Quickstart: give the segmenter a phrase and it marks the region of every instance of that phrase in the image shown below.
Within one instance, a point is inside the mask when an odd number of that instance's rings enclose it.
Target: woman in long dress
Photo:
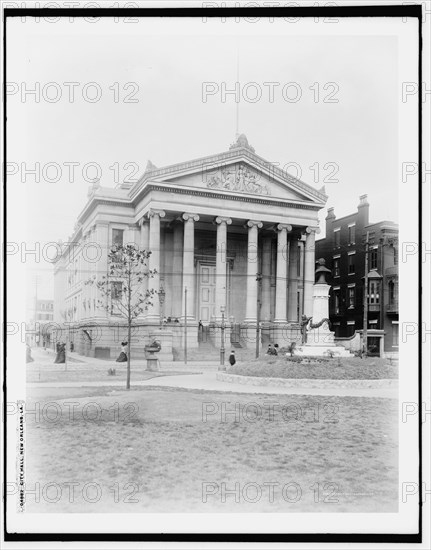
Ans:
[[[60,343],[62,344],[58,344],[57,349],[57,354],[54,363],[65,363],[65,356],[66,344],[64,343]]]
[[[230,365],[233,366],[234,366],[236,362],[235,353],[233,349],[230,354],[228,360]]]
[[[127,348],[128,342],[122,342],[121,345],[121,352],[120,354],[116,360],[116,362],[126,362],[127,360]]]

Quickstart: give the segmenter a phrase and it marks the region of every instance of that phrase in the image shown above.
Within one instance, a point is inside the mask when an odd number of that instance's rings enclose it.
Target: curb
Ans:
[[[341,388],[360,389],[368,388],[369,389],[378,389],[382,388],[387,389],[398,389],[398,379],[362,380],[344,380],[322,379],[291,379],[247,376],[237,375],[220,372],[216,372],[216,380],[231,383],[236,383],[255,386],[270,386],[294,388],[321,389]]]

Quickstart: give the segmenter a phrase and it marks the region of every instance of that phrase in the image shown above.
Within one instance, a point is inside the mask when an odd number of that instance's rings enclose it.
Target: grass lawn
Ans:
[[[398,474],[397,401],[390,399],[338,397],[253,395],[155,388],[136,389],[129,392],[107,388],[41,388],[31,387],[27,402],[30,409],[37,405],[41,412],[39,421],[32,414],[26,420],[26,482],[31,488],[39,482],[40,502],[29,494],[26,511],[31,512],[307,512],[396,512],[398,508]]]
[[[344,379],[348,380],[359,379],[398,379],[398,367],[389,363],[386,359],[376,358],[356,358],[328,359],[323,362],[312,362],[308,364],[303,364],[291,361],[283,357],[265,356],[259,359],[248,362],[242,362],[228,368],[228,373],[249,376],[283,378],[292,379]]]

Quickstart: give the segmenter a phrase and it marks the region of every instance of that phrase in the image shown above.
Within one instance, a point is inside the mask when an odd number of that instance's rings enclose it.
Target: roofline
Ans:
[[[141,177],[130,190],[129,196],[134,199],[138,194],[144,183],[149,179],[154,179],[173,172],[195,168],[197,164],[204,166],[212,162],[233,159],[239,156],[243,156],[260,164],[264,164],[269,167],[271,173],[276,175],[283,180],[287,180],[297,188],[297,190],[305,193],[326,204],[328,196],[299,179],[287,173],[245,147],[237,147],[220,153],[198,158],[183,162],[169,165],[152,170],[146,170]]]
[[[386,220],[378,222],[377,222],[364,226],[364,228],[368,228],[374,226],[378,226],[379,224],[382,228],[387,227],[393,229],[398,229],[399,227],[399,225],[397,223]]]

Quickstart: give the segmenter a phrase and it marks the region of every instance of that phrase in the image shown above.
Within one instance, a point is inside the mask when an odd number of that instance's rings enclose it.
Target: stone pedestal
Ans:
[[[329,317],[329,291],[331,286],[325,283],[323,273],[330,270],[324,267],[324,260],[316,272],[320,274],[320,279],[313,286],[313,300],[312,319],[308,326],[306,337],[306,343],[296,348],[295,355],[323,356],[346,357],[350,357],[353,355],[343,347],[336,346],[334,338],[334,332],[330,331],[328,319]]]
[[[153,352],[149,351],[146,354],[147,365],[146,370],[151,372],[160,370],[160,364],[157,354],[158,356],[157,352]]]
[[[307,339],[306,346],[326,347],[335,347],[334,333],[330,331],[328,321],[325,320],[329,318],[329,292],[331,287],[325,283],[316,283],[313,287],[313,306],[312,325],[317,325],[323,323],[318,328],[310,328],[307,332]]]
[[[149,335],[150,343],[155,340],[159,341],[161,346],[161,351],[157,354],[158,358],[161,362],[166,361],[173,361],[172,344],[173,339],[173,335],[172,331],[167,330],[163,328],[161,329],[151,331]]]

